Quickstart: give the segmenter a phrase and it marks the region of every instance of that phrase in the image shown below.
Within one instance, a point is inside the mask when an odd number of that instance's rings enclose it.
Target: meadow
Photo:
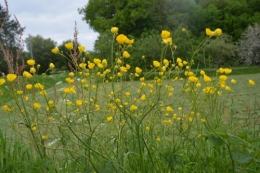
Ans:
[[[2,105],[1,116],[1,129],[4,134],[0,135],[1,145],[0,168],[4,172],[130,172],[235,172],[259,172],[260,168],[260,136],[260,97],[259,88],[260,78],[259,67],[253,67],[231,68],[223,67],[216,69],[193,69],[194,63],[193,58],[185,61],[180,57],[165,58],[165,52],[173,47],[169,31],[163,30],[161,34],[162,40],[162,53],[159,61],[154,60],[149,71],[143,71],[142,67],[131,67],[127,62],[131,56],[127,51],[135,41],[118,32],[118,28],[114,27],[111,30],[114,42],[118,47],[118,52],[111,52],[113,60],[110,65],[106,59],[91,58],[86,60],[83,47],[71,42],[64,45],[71,52],[69,61],[74,65],[75,69],[67,73],[48,75],[34,75],[36,62],[28,59],[27,64],[31,67],[30,72],[23,72],[23,76],[8,74],[6,79],[0,78],[2,95],[0,99]],[[221,36],[221,29],[213,31],[206,30],[206,39]],[[56,47],[51,51],[66,58]],[[48,70],[54,70],[55,64],[51,63]]]

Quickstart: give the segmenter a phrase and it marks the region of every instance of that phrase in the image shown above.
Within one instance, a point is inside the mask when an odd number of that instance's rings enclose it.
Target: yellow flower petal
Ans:
[[[18,77],[14,74],[8,74],[7,76],[7,80],[10,82],[12,82]]]

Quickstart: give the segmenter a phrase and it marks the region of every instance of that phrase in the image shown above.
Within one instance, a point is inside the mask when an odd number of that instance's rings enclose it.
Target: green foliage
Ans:
[[[202,28],[207,28],[205,27],[214,28],[221,27],[225,33],[232,36],[232,41],[237,41],[247,26],[260,20],[259,15],[259,10],[257,10],[259,5],[259,1],[251,0],[248,1],[244,0],[229,1],[217,0],[202,0],[198,5],[196,10],[190,12],[190,23],[192,27],[192,31],[196,35],[198,35]]]
[[[98,57],[102,59],[106,58],[107,59],[108,59],[110,63],[112,44],[113,38],[111,35],[111,34],[110,30],[106,30],[105,32],[100,33],[96,41],[95,40],[94,52],[95,50],[95,55],[92,56],[97,57]],[[114,49],[116,49],[115,45],[113,48]]]
[[[130,51],[132,57],[130,60],[131,67],[132,66],[144,67],[147,69],[151,69],[150,63],[151,65],[152,63],[152,61],[155,60],[160,60],[161,48],[160,50],[161,43],[162,45],[161,39],[157,32],[155,31],[149,31],[151,32],[146,32],[142,34],[142,36],[138,39],[136,39],[134,44]]]
[[[80,10],[80,13],[84,15],[84,18],[89,25],[97,32],[102,33],[113,26],[121,27],[120,28],[126,34],[130,33],[134,35],[140,35],[140,34],[144,28],[152,28],[151,18],[151,14],[149,13],[149,9],[151,6],[151,2],[147,0],[142,1],[136,0],[124,0],[120,1],[112,0],[107,1],[101,0],[89,0],[86,6]]]
[[[217,37],[214,39],[210,39],[203,49],[204,57],[209,58],[207,61],[210,65],[210,67],[233,66],[235,66],[239,64],[239,59],[236,57],[238,49],[236,45],[235,46],[231,39],[228,35],[223,34],[221,37]],[[203,63],[202,59],[200,64],[204,64]]]

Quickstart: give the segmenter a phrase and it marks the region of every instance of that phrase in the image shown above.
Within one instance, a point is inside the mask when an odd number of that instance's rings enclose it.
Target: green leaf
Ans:
[[[222,145],[223,144],[223,140],[222,139],[218,137],[213,135],[209,135],[208,138],[214,145]]]
[[[250,162],[251,158],[252,160],[253,158],[251,155],[243,153],[236,152],[232,152],[231,155],[232,155],[232,159],[236,162],[241,163],[246,163]]]
[[[251,143],[260,142],[260,138],[255,138],[251,139],[248,139],[248,142]]]

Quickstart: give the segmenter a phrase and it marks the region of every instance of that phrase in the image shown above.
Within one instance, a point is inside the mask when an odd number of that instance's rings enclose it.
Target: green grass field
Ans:
[[[248,118],[250,119],[255,116],[248,117],[247,113],[252,113],[252,111],[258,111],[257,115],[260,117],[259,113],[260,105],[260,89],[258,85],[260,84],[260,68],[254,67],[251,68],[247,67],[241,68],[235,68],[232,73],[235,72],[236,75],[229,75],[228,78],[230,86],[231,86],[233,91],[230,95],[229,104],[234,104],[234,112],[236,116],[234,117],[242,120]],[[42,76],[38,76],[34,77],[31,81],[27,81],[32,83],[43,82],[47,88],[47,92],[51,97],[57,88],[57,90],[64,87],[65,83],[65,78],[68,73],[57,74],[51,75],[44,77],[44,81]],[[11,101],[11,96],[5,93],[5,95],[0,97],[0,103],[1,107],[0,112],[0,128],[3,130],[8,130],[10,127],[10,121],[11,117],[3,110],[2,106],[10,101]],[[256,86],[248,88],[247,83],[249,79],[253,79],[256,83]],[[175,87],[175,92],[179,93],[182,86],[176,86],[176,83],[174,83]],[[234,85],[230,85],[230,81],[233,77],[238,82]],[[133,86],[138,86],[140,82],[137,80]],[[8,91],[5,86],[1,88],[3,88],[4,92]],[[257,121],[260,125],[260,119],[259,122]]]

